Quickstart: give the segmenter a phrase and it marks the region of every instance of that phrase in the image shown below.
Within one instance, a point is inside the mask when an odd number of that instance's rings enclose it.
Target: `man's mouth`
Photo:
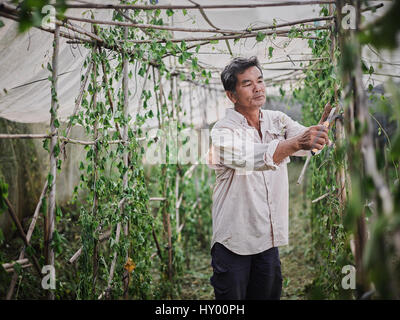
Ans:
[[[262,95],[254,97],[254,99],[263,98],[264,98],[264,95]]]

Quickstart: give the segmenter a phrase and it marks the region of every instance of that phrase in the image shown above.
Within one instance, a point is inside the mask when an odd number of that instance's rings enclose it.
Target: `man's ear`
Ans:
[[[227,96],[231,101],[234,104],[236,104],[237,100],[236,93],[231,91],[225,91]]]

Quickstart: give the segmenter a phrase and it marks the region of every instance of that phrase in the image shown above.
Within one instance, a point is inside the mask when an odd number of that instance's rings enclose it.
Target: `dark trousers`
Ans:
[[[260,253],[252,255],[239,255],[234,253],[219,243],[215,243],[211,250],[213,274],[210,279],[211,283],[214,288],[215,298],[218,300],[279,300],[281,295],[282,285],[281,265],[279,257],[279,252],[277,247],[272,248]]]

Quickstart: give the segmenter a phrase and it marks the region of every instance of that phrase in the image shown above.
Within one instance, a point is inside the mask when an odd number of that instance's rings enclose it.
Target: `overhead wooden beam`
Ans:
[[[220,4],[212,5],[139,5],[117,4],[96,4],[92,3],[78,4],[67,4],[66,7],[68,8],[85,9],[117,9],[132,10],[136,9],[143,10],[157,10],[155,9],[165,10],[169,9],[174,10],[179,10],[208,9],[240,9],[270,7],[295,6],[312,5],[327,4],[336,2],[331,0],[320,1],[316,1],[278,1],[274,3],[269,2],[265,3],[232,4],[218,5]]]

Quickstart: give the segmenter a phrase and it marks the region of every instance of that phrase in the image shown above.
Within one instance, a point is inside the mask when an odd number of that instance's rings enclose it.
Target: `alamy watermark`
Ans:
[[[342,274],[346,274],[345,275],[342,279],[341,284],[343,289],[345,290],[352,289],[356,289],[356,269],[354,266],[350,265],[344,265],[342,269]]]
[[[342,28],[346,30],[351,29],[355,29],[356,27],[356,10],[354,6],[347,4],[346,5],[342,7],[341,13],[346,15],[342,18],[341,24]]]
[[[47,290],[52,289],[52,290],[56,289],[56,282],[55,267],[51,265],[46,265],[42,267],[41,273],[46,276],[42,277],[41,285],[44,290]]]
[[[42,7],[41,13],[46,15],[42,18],[41,25],[42,28],[51,29],[55,29],[56,14],[56,10],[54,6],[50,5],[46,5]]]

